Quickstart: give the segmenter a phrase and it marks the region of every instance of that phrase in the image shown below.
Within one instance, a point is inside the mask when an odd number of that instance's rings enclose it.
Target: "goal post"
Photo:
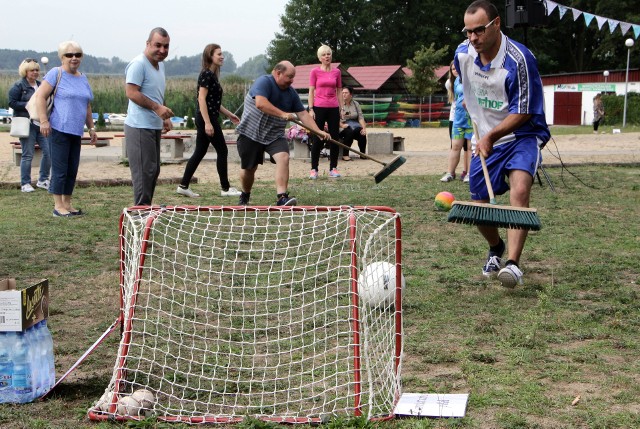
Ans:
[[[152,415],[159,420],[193,423],[238,422],[247,416],[286,423],[320,422],[335,417],[364,416],[370,419],[389,419],[401,394],[402,328],[402,301],[401,224],[399,214],[388,207],[206,207],[178,206],[124,209],[120,223],[121,277],[120,289],[122,333],[112,377],[102,397],[88,410],[92,420],[137,419]],[[141,388],[152,393],[153,402],[131,408],[125,399]]]

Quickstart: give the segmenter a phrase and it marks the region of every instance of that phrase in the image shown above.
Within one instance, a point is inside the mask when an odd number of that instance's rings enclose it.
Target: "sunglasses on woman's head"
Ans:
[[[66,53],[65,52],[64,57],[69,58],[75,57],[76,58],[82,58],[83,54],[84,53]]]
[[[35,63],[39,62],[35,59],[31,58],[27,58],[22,62],[27,63],[33,62]]]

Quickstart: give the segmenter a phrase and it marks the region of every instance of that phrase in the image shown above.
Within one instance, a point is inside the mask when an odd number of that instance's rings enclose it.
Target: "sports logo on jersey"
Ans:
[[[491,97],[491,94],[482,86],[475,88],[475,95],[478,103],[480,107],[493,110],[502,110],[505,103],[504,100],[502,100]]]

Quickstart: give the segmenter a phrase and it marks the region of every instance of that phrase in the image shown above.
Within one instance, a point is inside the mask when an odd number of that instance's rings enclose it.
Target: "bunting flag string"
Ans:
[[[633,31],[633,37],[637,39],[640,37],[640,24],[635,24],[616,20],[592,14],[567,6],[559,4],[551,0],[545,0],[545,4],[547,9],[547,15],[550,16],[554,10],[558,9],[559,17],[561,21],[568,11],[570,11],[574,21],[577,21],[581,16],[584,18],[585,24],[588,27],[595,18],[599,30],[603,29],[605,23],[607,23],[611,34],[619,27],[623,36],[632,29]]]

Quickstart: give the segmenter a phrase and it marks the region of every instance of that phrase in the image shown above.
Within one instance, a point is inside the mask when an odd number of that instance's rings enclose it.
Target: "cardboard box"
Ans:
[[[0,281],[0,332],[18,331],[23,331],[48,317],[48,309],[49,295],[48,280],[43,280],[34,285],[22,290],[16,290],[16,284],[15,279],[5,279]]]

